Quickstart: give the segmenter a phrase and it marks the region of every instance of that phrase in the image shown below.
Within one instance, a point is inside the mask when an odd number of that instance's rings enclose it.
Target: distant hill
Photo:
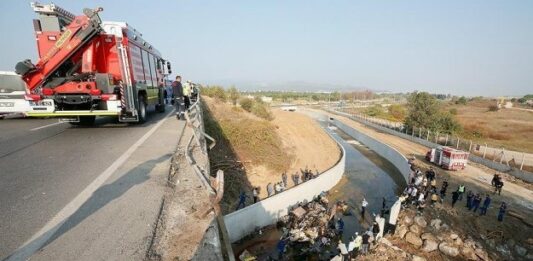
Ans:
[[[307,91],[314,92],[330,92],[337,91],[342,92],[349,91],[368,90],[370,89],[362,86],[357,86],[334,84],[312,83],[300,81],[289,82],[279,83],[255,82],[235,81],[226,80],[217,82],[209,83],[206,84],[221,85],[227,87],[232,85],[236,86],[239,90],[248,91],[290,91],[303,92]],[[384,91],[382,90],[372,90],[375,91]]]

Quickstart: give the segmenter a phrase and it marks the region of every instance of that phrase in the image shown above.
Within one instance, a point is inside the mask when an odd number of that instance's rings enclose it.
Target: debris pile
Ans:
[[[343,226],[339,224],[339,220],[335,219],[336,214],[347,208],[345,202],[339,202],[330,207],[328,206],[329,202],[323,193],[322,194],[314,200],[306,204],[301,204],[293,208],[288,215],[281,218],[277,225],[282,232],[281,240],[286,242],[286,256],[297,257],[307,257],[314,256],[320,259],[328,259],[338,252],[336,243],[342,234]]]

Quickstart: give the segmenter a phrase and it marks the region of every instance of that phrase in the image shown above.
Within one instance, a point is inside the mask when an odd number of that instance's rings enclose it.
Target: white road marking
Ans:
[[[123,165],[130,156],[164,123],[175,110],[175,108],[170,112],[130,147],[112,164],[105,170],[79,194],[60,211],[40,230],[35,234],[18,249],[6,259],[4,261],[26,260],[43,246],[48,241],[67,219],[81,207],[91,196],[119,167]]]
[[[53,126],[65,123],[66,122],[59,122],[61,121],[54,123],[38,127],[31,129],[30,130],[30,131],[34,131],[42,129]]]

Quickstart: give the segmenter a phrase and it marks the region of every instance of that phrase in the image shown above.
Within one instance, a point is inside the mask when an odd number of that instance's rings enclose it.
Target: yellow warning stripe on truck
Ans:
[[[100,110],[96,110],[92,111],[67,111],[45,112],[37,112],[39,111],[26,112],[26,115],[30,117],[52,117],[73,116],[118,116],[119,112],[114,111]]]

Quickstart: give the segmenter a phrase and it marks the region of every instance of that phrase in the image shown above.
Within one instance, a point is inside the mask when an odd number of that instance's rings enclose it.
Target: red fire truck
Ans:
[[[428,151],[426,155],[426,159],[430,162],[438,165],[445,169],[450,170],[460,170],[465,168],[468,162],[469,153],[464,151],[445,146],[439,146]]]
[[[37,42],[39,60],[34,64],[29,60],[19,62],[15,69],[27,84],[26,97],[32,108],[26,115],[37,117],[63,117],[82,124],[92,124],[97,116],[116,116],[122,122],[145,122],[147,117],[146,106],[154,106],[158,112],[165,112],[164,95],[164,81],[171,72],[171,66],[152,45],[142,38],[142,34],[124,22],[102,22],[98,14],[102,9],[84,9],[83,14],[77,16],[53,4],[32,3],[31,6],[39,17],[33,21]]]

